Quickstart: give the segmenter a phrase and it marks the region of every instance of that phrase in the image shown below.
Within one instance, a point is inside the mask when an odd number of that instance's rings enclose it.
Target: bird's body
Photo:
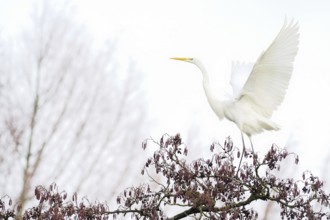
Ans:
[[[232,99],[223,101],[219,100],[217,94],[214,93],[210,85],[210,80],[207,72],[202,63],[197,58],[173,58],[171,59],[186,61],[195,64],[201,71],[203,75],[203,86],[209,104],[220,120],[226,118],[236,124],[241,131],[250,137],[265,130],[278,130],[279,126],[270,120],[274,110],[282,103],[292,74],[293,66],[293,62],[298,50],[298,40],[299,36],[297,23],[292,22],[287,26],[286,21],[280,32],[266,51],[264,51],[253,66],[246,81],[238,89],[232,84],[234,90]],[[244,76],[233,68],[232,78],[241,78]]]
[[[245,101],[242,97],[238,97],[233,99],[227,100],[222,101],[218,99],[216,94],[213,91],[209,81],[208,77],[204,77],[203,81],[203,85],[206,96],[209,104],[212,109],[216,114],[221,121],[224,118],[226,118],[230,121],[234,122],[242,132],[250,136],[253,134],[259,133],[265,130],[278,130],[279,126],[273,122],[268,118],[257,112],[252,108],[254,107]]]

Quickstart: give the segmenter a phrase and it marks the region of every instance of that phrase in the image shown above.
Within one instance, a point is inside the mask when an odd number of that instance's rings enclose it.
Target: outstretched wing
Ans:
[[[273,112],[282,102],[289,84],[293,69],[293,62],[298,50],[299,36],[298,30],[299,30],[298,24],[291,21],[288,25],[286,21],[279,33],[266,51],[262,53],[254,65],[251,73],[242,89],[238,99],[241,102],[249,105],[257,112],[267,117],[271,116]]]

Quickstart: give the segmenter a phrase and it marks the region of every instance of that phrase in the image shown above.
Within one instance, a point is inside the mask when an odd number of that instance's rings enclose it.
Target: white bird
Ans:
[[[298,50],[299,36],[298,29],[299,31],[298,23],[292,21],[288,25],[286,20],[282,28],[267,50],[262,53],[253,66],[252,70],[246,65],[237,65],[232,67],[231,82],[234,96],[233,99],[221,101],[213,91],[210,85],[209,75],[201,62],[195,58],[171,58],[171,59],[189,62],[195,64],[201,71],[203,75],[203,86],[209,104],[220,120],[226,118],[237,125],[241,132],[243,144],[243,152],[245,148],[243,132],[249,137],[253,151],[251,136],[266,130],[278,130],[279,126],[270,120],[273,113],[282,102],[289,84],[293,69],[293,63]],[[250,70],[246,76],[247,80],[239,85],[235,84],[238,78],[244,78],[241,72],[242,69]]]

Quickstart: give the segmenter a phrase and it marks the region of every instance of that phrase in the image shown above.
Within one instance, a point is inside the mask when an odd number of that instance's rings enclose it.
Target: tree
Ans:
[[[330,219],[330,196],[323,191],[323,183],[320,179],[309,172],[303,172],[301,180],[295,180],[291,178],[278,178],[273,172],[280,169],[280,164],[290,156],[294,156],[294,163],[298,163],[297,156],[273,145],[262,159],[259,155],[250,151],[245,152],[242,167],[236,167],[240,157],[240,152],[228,137],[223,146],[217,143],[212,144],[210,149],[212,153],[211,158],[206,159],[200,158],[191,162],[185,159],[188,153],[187,147],[183,144],[179,135],[173,136],[165,136],[161,137],[160,143],[150,139],[142,144],[144,149],[149,145],[156,144],[159,148],[152,157],[148,159],[141,173],[150,177],[151,183],[128,188],[121,194],[117,198],[118,207],[114,209],[109,208],[106,203],[96,202],[90,202],[86,199],[78,200],[77,193],[70,199],[64,191],[60,192],[55,184],[47,188],[38,185],[35,191],[36,199],[40,202],[37,206],[27,209],[24,213],[24,219],[63,219],[67,217],[77,217],[81,219],[106,219],[111,216],[115,218],[122,215],[137,219],[182,219],[189,216],[198,219],[257,219],[259,213],[250,206],[252,202],[272,200],[280,206],[281,210],[279,214],[282,219]],[[7,205],[12,206],[9,199],[4,198],[1,203],[2,209],[0,216],[5,219],[10,216],[17,217],[13,208],[3,208]],[[170,215],[166,207],[177,207],[174,214]],[[161,180],[156,176],[162,176]]]
[[[143,162],[131,159],[136,156],[135,144],[143,135],[143,123],[145,116],[144,100],[141,88],[141,73],[136,69],[132,60],[128,60],[127,66],[119,66],[116,56],[116,40],[110,40],[101,46],[96,45],[87,29],[74,19],[74,8],[58,2],[38,1],[32,11],[32,16],[21,35],[7,40],[2,39],[1,45],[2,49],[0,71],[0,106],[0,146],[1,194],[10,194],[24,206],[33,196],[33,187],[41,183],[47,185],[55,181],[65,186],[70,186],[71,190],[83,193],[90,192],[97,196],[102,195],[108,199],[126,179],[122,181],[121,176],[128,172],[130,167]],[[122,131],[132,127],[136,127],[135,132],[127,133]],[[102,187],[109,189],[106,196]],[[90,188],[97,183],[99,187]]]

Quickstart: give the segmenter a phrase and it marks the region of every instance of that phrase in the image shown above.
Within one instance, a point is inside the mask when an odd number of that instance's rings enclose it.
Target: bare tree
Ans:
[[[129,176],[129,167],[142,163],[137,157],[138,151],[135,146],[143,136],[143,123],[145,116],[143,93],[140,87],[141,81],[141,74],[135,67],[133,61],[128,61],[126,66],[119,66],[116,60],[116,41],[110,41],[101,48],[95,46],[92,37],[84,27],[74,20],[72,7],[57,5],[48,1],[40,1],[33,10],[31,21],[20,36],[9,42],[1,42],[6,49],[2,56],[0,71],[1,94],[0,99],[1,110],[0,121],[0,148],[1,152],[0,165],[3,180],[0,184],[4,194],[16,192],[18,198],[23,205],[28,201],[31,195],[31,191],[37,183],[48,184],[55,181],[67,186],[73,191],[88,192],[96,196],[101,195],[104,200],[112,195],[123,180],[122,175]],[[128,133],[127,129],[135,129]]]

